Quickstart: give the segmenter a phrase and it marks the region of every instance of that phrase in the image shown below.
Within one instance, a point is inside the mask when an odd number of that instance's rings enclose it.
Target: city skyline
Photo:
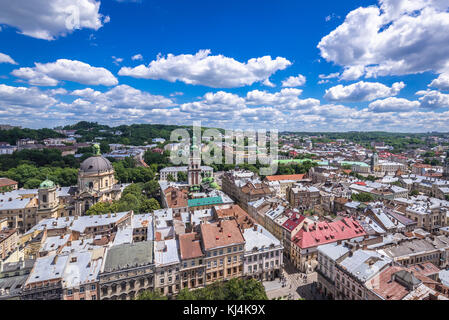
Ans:
[[[201,120],[204,126],[232,129],[260,128],[299,132],[379,131],[410,133],[419,132],[446,132],[449,122],[449,20],[448,5],[442,1],[355,1],[340,3],[326,1],[305,4],[292,1],[247,3],[228,2],[224,5],[199,1],[191,4],[156,1],[79,1],[76,5],[60,0],[50,5],[43,0],[11,7],[6,1],[0,0],[0,122],[30,128],[54,127],[84,120],[115,126],[123,124],[142,123],[190,125],[194,120]]]

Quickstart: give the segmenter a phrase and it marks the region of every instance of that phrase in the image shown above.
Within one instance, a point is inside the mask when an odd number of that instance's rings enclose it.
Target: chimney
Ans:
[[[253,227],[254,231],[257,231],[257,226],[256,223]]]

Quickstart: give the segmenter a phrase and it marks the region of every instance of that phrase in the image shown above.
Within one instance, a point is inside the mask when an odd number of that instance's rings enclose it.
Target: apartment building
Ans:
[[[125,244],[114,246],[107,250],[104,263],[98,277],[98,293],[101,300],[127,300],[132,299],[144,291],[154,289],[154,269],[153,246],[153,241],[144,241],[139,243]]]
[[[205,253],[206,277],[206,285],[216,281],[221,281],[243,276],[243,261],[245,240],[235,220],[225,220],[212,223],[203,223],[200,228],[203,248]]]
[[[319,206],[321,202],[321,198],[319,189],[313,186],[307,186],[300,184],[296,184],[287,190],[287,199],[292,207],[301,210],[312,210],[316,209],[319,210]]]
[[[346,240],[358,237],[363,237],[367,235],[365,231],[359,223],[359,222],[351,218],[344,218],[340,220],[332,222],[328,222],[324,221],[307,223],[293,236],[292,240],[291,259],[294,265],[300,270],[308,273],[314,271],[317,265],[317,246],[342,240]]]
[[[154,289],[159,291],[164,295],[172,296],[180,291],[180,277],[179,273],[180,269],[180,261],[178,243],[177,239],[170,239],[160,240],[156,238],[154,250],[155,271],[154,276]]]
[[[381,271],[392,264],[392,260],[388,257],[374,251],[362,250],[357,250],[353,252],[351,251],[348,256],[340,262],[336,264],[335,289],[335,300],[368,300],[370,296],[365,284]]]
[[[7,258],[11,253],[15,251],[17,246],[19,242],[19,233],[17,229],[11,229],[5,228],[7,229],[0,230],[0,260],[3,260]]]
[[[205,282],[205,255],[201,247],[201,242],[199,233],[193,232],[179,235],[179,246],[181,262],[180,265],[180,281],[181,289],[187,288],[191,289],[204,286]]]
[[[243,275],[246,277],[255,278],[259,280],[265,280],[270,281],[280,277],[283,263],[283,247],[280,241],[277,239],[264,228],[258,225],[254,225],[252,228],[248,228],[243,231],[243,236],[245,240],[245,254],[244,252]]]

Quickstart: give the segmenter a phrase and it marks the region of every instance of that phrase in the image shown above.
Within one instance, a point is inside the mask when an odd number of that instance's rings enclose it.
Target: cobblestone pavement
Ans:
[[[322,299],[321,295],[316,292],[316,286],[317,276],[316,272],[306,274],[299,272],[289,261],[285,260],[284,270],[282,271],[284,281],[277,280],[264,283],[265,288],[269,299],[277,298],[290,299],[294,300],[301,299],[311,300]]]

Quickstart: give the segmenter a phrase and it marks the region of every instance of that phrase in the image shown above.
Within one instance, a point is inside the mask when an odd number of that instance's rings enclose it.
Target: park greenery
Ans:
[[[374,198],[371,194],[362,192],[363,193],[357,193],[359,194],[354,193],[351,195],[351,199],[354,201],[363,202],[371,202],[375,199]]]
[[[235,278],[225,282],[216,282],[205,287],[193,290],[190,290],[186,288],[182,289],[176,297],[177,300],[268,300],[265,290],[261,282],[254,279],[239,279]],[[163,300],[167,298],[158,292],[152,291],[145,291],[136,298],[136,300]]]
[[[160,208],[159,201],[150,195],[155,195],[155,191],[153,190],[153,186],[150,186],[149,183],[133,183],[126,187],[123,192],[120,199],[110,202],[99,202],[90,207],[86,214],[87,215],[96,215],[119,212],[123,212],[133,210],[135,214],[151,212]],[[149,188],[152,191],[148,191]]]
[[[18,128],[13,128],[8,130],[0,130],[0,141],[10,143],[8,144],[15,145],[18,139],[23,139],[28,138],[40,142],[45,139],[50,138],[60,138],[65,136],[51,129],[46,128],[40,129],[36,129],[38,130],[25,128],[24,129]]]

